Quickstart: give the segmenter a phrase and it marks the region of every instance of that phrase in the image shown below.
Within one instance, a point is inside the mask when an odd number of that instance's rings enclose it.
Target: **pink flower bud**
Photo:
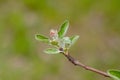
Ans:
[[[51,29],[50,32],[50,37],[54,40],[58,40],[58,34],[57,30]]]
[[[50,37],[55,37],[57,34],[57,30],[55,30],[51,29],[50,32]]]

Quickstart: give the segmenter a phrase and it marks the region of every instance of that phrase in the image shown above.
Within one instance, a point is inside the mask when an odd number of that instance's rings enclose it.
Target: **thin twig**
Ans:
[[[110,77],[107,73],[97,69],[87,66],[83,64],[77,60],[72,57],[71,55],[63,53],[63,54],[70,62],[76,66],[78,66],[82,67],[87,70],[98,73],[99,74],[106,77]]]

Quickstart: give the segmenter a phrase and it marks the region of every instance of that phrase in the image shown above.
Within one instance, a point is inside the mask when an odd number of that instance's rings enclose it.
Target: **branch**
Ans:
[[[107,73],[97,69],[87,66],[83,64],[77,60],[72,57],[71,55],[63,53],[63,54],[70,62],[76,66],[79,66],[85,69],[99,74],[106,77],[110,77]]]

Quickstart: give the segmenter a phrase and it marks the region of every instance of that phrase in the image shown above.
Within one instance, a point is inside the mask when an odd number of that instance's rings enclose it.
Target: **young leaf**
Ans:
[[[111,75],[111,79],[112,78],[115,80],[120,80],[120,70],[108,70],[107,72],[110,77]]]
[[[35,37],[35,39],[43,42],[49,43],[49,38],[46,37],[42,35],[38,34],[36,34]]]
[[[59,38],[60,38],[64,37],[68,29],[69,25],[69,21],[67,19],[61,26],[59,31],[58,34]]]
[[[44,51],[44,52],[48,54],[57,54],[61,52],[57,49],[55,48],[54,48],[49,48]]]
[[[71,44],[71,41],[69,37],[63,37],[63,42],[69,44]]]
[[[70,39],[72,43],[70,44],[72,45],[78,40],[79,36],[77,35],[70,38]]]
[[[61,45],[60,46],[64,49],[65,48],[69,49],[71,45],[71,41],[69,37],[63,37],[61,40]]]

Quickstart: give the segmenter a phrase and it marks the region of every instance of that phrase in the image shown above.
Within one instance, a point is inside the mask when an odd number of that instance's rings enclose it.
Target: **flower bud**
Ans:
[[[57,30],[51,29],[50,32],[50,37],[54,38],[53,39],[53,40],[57,40],[58,39],[58,35]]]
[[[50,32],[50,37],[54,37],[56,33],[56,30],[51,29]]]

